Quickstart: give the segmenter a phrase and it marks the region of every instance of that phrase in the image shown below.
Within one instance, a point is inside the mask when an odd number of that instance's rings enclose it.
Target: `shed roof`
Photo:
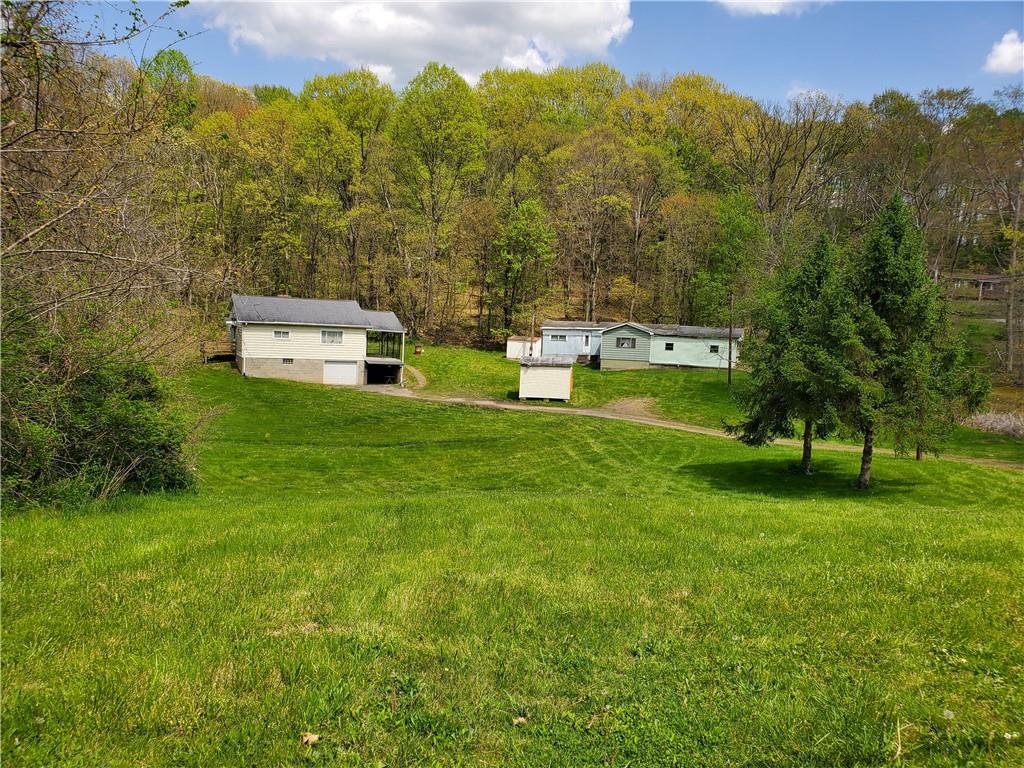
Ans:
[[[530,367],[571,367],[576,359],[572,356],[553,356],[525,357],[520,359],[521,366]]]
[[[282,297],[252,296],[233,294],[231,318],[240,322],[353,327],[400,333],[406,331],[395,314],[391,312],[362,309],[356,301],[346,300],[328,300]]]

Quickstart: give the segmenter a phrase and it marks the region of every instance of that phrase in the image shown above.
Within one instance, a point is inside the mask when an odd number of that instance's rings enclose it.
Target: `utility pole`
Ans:
[[[732,360],[733,338],[733,321],[734,299],[734,295],[730,290],[729,303],[729,324],[728,343],[727,366],[727,381],[730,388],[732,383]]]

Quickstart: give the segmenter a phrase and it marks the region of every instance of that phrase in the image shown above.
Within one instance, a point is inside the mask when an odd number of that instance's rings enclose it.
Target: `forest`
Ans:
[[[757,102],[700,73],[628,79],[602,62],[542,72],[491,70],[472,85],[442,63],[430,63],[398,91],[363,69],[316,77],[297,92],[272,84],[243,87],[196,74],[187,58],[172,47],[136,63],[107,55],[113,45],[139,34],[154,22],[138,10],[113,34],[91,30],[70,5],[39,1],[4,5],[2,118],[4,427],[5,476],[5,493],[29,495],[69,467],[94,467],[85,483],[93,495],[115,490],[129,478],[139,488],[187,484],[185,467],[143,460],[126,472],[115,459],[116,441],[75,439],[99,421],[113,437],[124,419],[146,421],[139,456],[166,456],[183,438],[183,425],[163,417],[165,394],[155,370],[207,338],[218,337],[231,292],[356,299],[367,307],[394,310],[416,338],[484,345],[550,318],[623,319],[687,324],[752,326],[765,285],[812,252],[825,234],[841,262],[861,245],[880,211],[896,194],[922,234],[927,275],[944,291],[960,273],[1006,276],[1005,333],[990,365],[998,380],[1024,380],[1020,275],[1024,173],[1024,88],[983,95],[949,86],[912,94],[884,90],[868,102],[845,103],[816,91],[779,104]],[[125,392],[117,406],[97,392]]]

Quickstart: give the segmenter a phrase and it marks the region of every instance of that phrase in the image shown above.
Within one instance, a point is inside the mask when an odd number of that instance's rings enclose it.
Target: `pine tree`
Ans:
[[[846,366],[858,339],[850,312],[850,300],[837,268],[835,249],[823,234],[813,250],[771,290],[762,303],[755,323],[761,332],[748,346],[744,357],[751,363],[751,385],[740,397],[747,419],[729,429],[749,445],[762,445],[779,437],[792,437],[795,431],[794,420],[802,422],[803,447],[802,470],[810,474],[813,436],[824,438],[839,424],[840,405],[854,390],[855,379]]]
[[[880,210],[849,277],[863,353],[856,357],[857,395],[848,400],[843,417],[864,439],[858,488],[869,487],[874,440],[881,429],[891,434],[898,454],[914,449],[919,458],[925,451],[937,452],[941,443],[962,416],[979,406],[987,393],[987,382],[967,368],[962,344],[949,331],[948,314],[934,284],[928,278],[925,265],[925,250],[921,232],[912,222],[902,198],[897,194]]]

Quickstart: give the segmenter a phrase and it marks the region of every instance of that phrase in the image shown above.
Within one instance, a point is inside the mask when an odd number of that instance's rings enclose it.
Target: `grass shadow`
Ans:
[[[800,499],[817,498],[847,499],[854,498],[890,498],[913,493],[917,483],[895,478],[874,479],[870,490],[862,491],[855,488],[856,468],[848,462],[828,457],[815,460],[813,474],[805,475],[797,462],[788,457],[766,457],[750,460],[689,464],[680,466],[679,470],[710,488],[724,491],[757,494],[780,498]]]

